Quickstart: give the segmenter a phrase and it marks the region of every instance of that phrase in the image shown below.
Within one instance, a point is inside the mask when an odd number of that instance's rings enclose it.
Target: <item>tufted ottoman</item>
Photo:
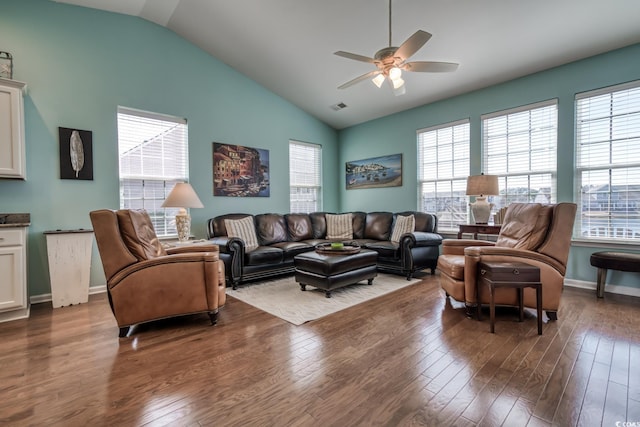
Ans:
[[[629,272],[640,272],[640,254],[620,252],[596,252],[591,255],[590,260],[591,265],[598,268],[597,277],[597,298],[604,298],[604,290],[606,279],[607,270],[610,269]]]
[[[347,255],[331,255],[321,254],[314,251],[303,253],[294,257],[295,279],[300,285],[302,291],[306,291],[306,285],[314,286],[325,291],[326,298],[330,298],[332,290],[367,279],[370,286],[377,274],[377,252],[367,249],[361,249],[358,253]]]

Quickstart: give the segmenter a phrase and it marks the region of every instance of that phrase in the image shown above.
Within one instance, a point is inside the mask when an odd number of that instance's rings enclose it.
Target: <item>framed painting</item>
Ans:
[[[346,162],[346,190],[358,189],[402,186],[402,154],[395,154],[385,156]]]
[[[246,197],[270,197],[269,168],[269,150],[256,148],[212,142],[213,160],[213,196]]]
[[[59,127],[60,179],[85,180],[93,180],[93,175],[92,136],[92,132],[90,131]]]

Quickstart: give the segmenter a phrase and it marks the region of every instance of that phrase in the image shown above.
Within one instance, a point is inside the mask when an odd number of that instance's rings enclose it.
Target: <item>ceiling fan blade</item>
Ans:
[[[344,89],[363,81],[378,74],[380,74],[381,70],[373,70],[373,71],[366,73],[347,82],[338,87],[338,89]]]
[[[418,30],[403,43],[397,50],[393,56],[400,57],[404,61],[410,57],[418,51],[432,36],[430,33],[420,30]]]
[[[375,59],[371,58],[361,55],[351,53],[342,51],[336,51],[338,52],[334,52],[335,55],[354,60],[370,63],[375,63]]]
[[[416,72],[451,72],[457,69],[459,64],[455,63],[443,62],[421,61],[414,61],[402,65],[401,68],[407,71]]]

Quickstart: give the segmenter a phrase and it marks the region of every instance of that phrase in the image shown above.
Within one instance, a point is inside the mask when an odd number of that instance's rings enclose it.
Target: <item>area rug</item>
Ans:
[[[384,295],[410,285],[420,282],[421,279],[406,280],[406,277],[402,276],[378,273],[371,286],[367,285],[366,280],[356,284],[333,290],[330,298],[325,298],[325,291],[307,285],[307,290],[303,292],[293,276],[273,280],[241,285],[237,290],[227,289],[227,295],[242,301],[293,324],[298,325],[320,318],[377,297]]]

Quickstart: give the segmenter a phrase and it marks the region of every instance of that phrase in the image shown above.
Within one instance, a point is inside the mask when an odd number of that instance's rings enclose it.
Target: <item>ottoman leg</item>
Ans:
[[[306,291],[306,285],[302,283],[298,284],[300,285],[301,291]]]
[[[325,297],[327,298],[331,298],[331,291],[327,290],[326,292],[325,290]]]
[[[598,268],[597,273],[597,297],[599,298],[603,298],[604,296],[604,290],[607,272],[607,269],[603,268]]]
[[[373,278],[369,278],[371,279],[368,279],[368,283],[366,284],[371,285],[372,285],[374,279]]]

